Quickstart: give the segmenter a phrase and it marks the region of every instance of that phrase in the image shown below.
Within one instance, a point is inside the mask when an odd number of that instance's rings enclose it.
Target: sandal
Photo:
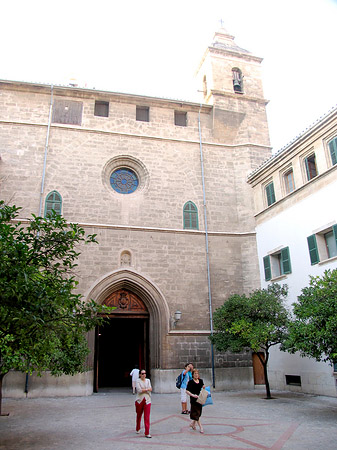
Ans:
[[[194,424],[194,427],[191,423],[190,425],[190,428],[194,430],[196,430],[196,426]]]

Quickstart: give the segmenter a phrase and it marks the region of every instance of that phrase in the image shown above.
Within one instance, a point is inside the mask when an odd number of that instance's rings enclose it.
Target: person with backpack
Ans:
[[[180,391],[181,399],[182,410],[181,414],[189,414],[190,411],[187,408],[187,399],[186,388],[188,383],[192,378],[193,363],[187,363],[184,368],[184,369],[180,375],[181,381]]]

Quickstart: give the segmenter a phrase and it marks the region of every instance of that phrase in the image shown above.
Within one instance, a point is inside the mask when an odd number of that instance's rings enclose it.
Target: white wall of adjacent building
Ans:
[[[263,257],[279,247],[289,247],[292,272],[285,276],[276,279],[273,281],[289,285],[288,306],[294,303],[304,287],[309,285],[309,275],[320,276],[328,269],[335,269],[337,265],[337,256],[314,265],[311,265],[308,248],[307,237],[337,222],[337,206],[336,201],[337,181],[331,182],[290,207],[285,209],[256,227],[258,251],[261,279],[261,286],[265,288],[270,282],[265,281],[264,272]],[[324,395],[336,396],[336,378],[333,372],[333,368],[327,363],[317,362],[311,358],[302,358],[297,354],[293,355],[279,351],[276,347],[272,347],[269,365],[269,374],[271,387],[275,389],[286,389]],[[301,386],[286,385],[286,375],[295,375],[301,377]]]

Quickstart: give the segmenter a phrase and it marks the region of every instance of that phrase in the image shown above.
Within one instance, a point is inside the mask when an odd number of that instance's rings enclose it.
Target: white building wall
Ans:
[[[289,288],[288,302],[289,306],[295,302],[302,289],[309,284],[309,275],[320,276],[328,269],[333,269],[337,267],[337,257],[326,260],[312,266],[310,260],[307,241],[307,237],[317,231],[337,222],[337,206],[336,202],[337,180],[329,184],[302,200],[262,223],[256,226],[258,251],[261,279],[261,287],[266,288],[270,282],[265,282],[264,275],[263,257],[275,249],[282,247],[289,247],[291,262],[292,274],[273,280],[281,284],[287,284]],[[299,354],[291,355],[280,351],[276,348],[272,348],[271,352],[268,372],[272,389],[287,389],[315,394],[336,396],[336,378],[333,373],[333,368],[327,363],[318,362],[310,358],[301,358]],[[292,386],[286,385],[285,375],[297,375],[301,377],[301,386]]]

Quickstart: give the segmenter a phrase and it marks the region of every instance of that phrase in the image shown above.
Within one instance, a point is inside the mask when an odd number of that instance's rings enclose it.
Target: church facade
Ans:
[[[96,233],[99,244],[81,248],[78,270],[79,291],[83,297],[117,307],[106,326],[92,332],[89,337],[91,352],[87,374],[56,379],[46,374],[40,379],[30,377],[28,395],[87,395],[104,387],[131,385],[129,374],[135,364],[146,368],[156,392],[175,392],[175,378],[185,363],[191,361],[199,368],[204,379],[218,389],[250,388],[254,386],[252,354],[248,353],[236,354],[213,352],[209,339],[212,313],[233,293],[247,293],[260,286],[255,227],[253,191],[246,181],[248,175],[268,157],[271,152],[261,77],[261,59],[237,46],[233,37],[221,28],[203,56],[197,74],[202,97],[200,103],[80,88],[3,80],[0,84],[0,164],[1,198],[22,207],[20,218],[25,221],[32,214],[43,215],[53,208],[71,222],[77,222],[89,233]],[[10,373],[4,378],[4,395],[23,396],[24,374]]]

